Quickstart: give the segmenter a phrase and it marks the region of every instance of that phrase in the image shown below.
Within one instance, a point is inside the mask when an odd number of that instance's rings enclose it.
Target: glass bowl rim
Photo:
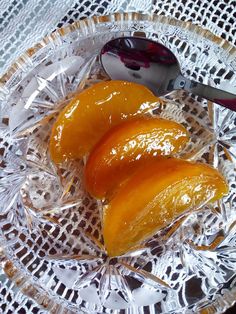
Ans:
[[[73,22],[72,24],[57,29],[42,39],[32,47],[27,49],[21,56],[17,58],[9,68],[0,77],[0,89],[6,87],[6,83],[16,74],[18,70],[22,69],[32,57],[51,42],[52,42],[56,45],[57,39],[65,36],[68,34],[78,30],[84,32],[86,37],[93,34],[96,30],[96,25],[112,22],[124,21],[141,21],[156,22],[185,29],[212,42],[220,47],[230,56],[236,55],[236,47],[225,39],[222,38],[212,33],[211,31],[189,21],[182,21],[175,18],[163,15],[159,15],[155,13],[150,14],[146,13],[126,12],[120,12],[107,15],[97,15]]]

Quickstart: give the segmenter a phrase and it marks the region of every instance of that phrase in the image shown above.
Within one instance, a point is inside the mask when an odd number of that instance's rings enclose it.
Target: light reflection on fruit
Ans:
[[[219,174],[217,170],[205,164],[197,163],[192,163],[184,160],[173,158],[165,158],[161,157],[151,161],[133,175],[117,193],[104,210],[103,227],[104,238],[107,251],[110,256],[116,256],[124,253],[140,243],[141,241],[150,236],[173,221],[178,216],[191,209],[195,209],[209,202],[212,202],[227,194],[228,188],[224,178]]]
[[[72,100],[59,115],[53,127],[50,140],[50,156],[55,163],[60,163],[67,159],[77,159],[81,158],[90,152],[92,148],[103,135],[113,126],[118,124],[123,120],[129,119],[144,114],[157,107],[162,101],[152,94],[153,93],[144,86],[134,83],[122,81],[111,81],[107,82],[103,81],[86,89],[73,98]]]
[[[166,119],[138,117],[136,119],[123,122],[109,130],[95,146],[91,152],[88,159],[85,170],[85,184],[86,188],[90,194],[98,198],[104,198],[109,199],[114,192],[133,172],[137,170],[137,167],[141,167],[147,162],[159,155],[169,155],[181,151],[189,139],[188,133],[184,127],[177,123]]]

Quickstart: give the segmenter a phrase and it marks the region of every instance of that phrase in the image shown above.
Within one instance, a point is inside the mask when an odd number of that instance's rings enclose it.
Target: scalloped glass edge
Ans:
[[[76,30],[81,31],[81,38],[92,34],[96,31],[95,26],[98,24],[110,22],[119,21],[119,22],[133,20],[158,22],[163,24],[167,24],[178,27],[183,28],[213,42],[227,52],[229,56],[233,59],[236,55],[236,48],[226,40],[215,35],[211,31],[204,29],[198,25],[195,25],[190,22],[186,22],[178,20],[177,19],[165,16],[161,16],[156,14],[146,14],[131,12],[127,13],[115,13],[110,15],[102,16],[96,16],[84,19],[80,21],[75,22],[71,25],[59,29],[44,38],[38,43],[33,47],[29,48],[24,54],[20,56],[10,68],[4,73],[0,79],[0,87],[5,89],[8,81],[16,74],[19,69],[25,72],[25,67],[33,66],[30,59],[42,49],[47,46],[49,42],[53,42],[55,45],[60,44],[60,39],[58,42],[58,39]]]
[[[152,14],[145,14],[130,12],[128,13],[116,13],[104,16],[95,16],[75,22],[71,25],[59,29],[44,38],[33,47],[28,49],[24,54],[15,61],[0,79],[0,99],[8,94],[13,87],[15,88],[28,72],[43,60],[43,55],[37,60],[37,64],[31,62],[31,58],[40,54],[50,43],[56,46],[61,44],[61,38],[75,31],[81,32],[78,35],[80,39],[93,35],[96,31],[96,25],[111,22],[116,22],[141,21],[147,21],[156,22],[182,28],[198,36],[203,37],[219,46],[229,56],[228,63],[232,62],[236,56],[236,48],[226,40],[215,35],[210,31],[192,23],[178,20],[174,18]],[[32,279],[24,275],[15,267],[13,262],[8,259],[1,247],[0,256],[3,269],[8,278],[13,281],[23,294],[37,302],[40,307],[53,313],[74,313],[62,304],[59,304],[49,298],[46,292]],[[220,314],[233,305],[236,301],[236,286],[235,288],[218,297],[217,299],[209,301],[209,304],[204,303],[199,311],[202,314]],[[181,313],[187,307],[182,309]],[[11,82],[11,89],[9,86]]]

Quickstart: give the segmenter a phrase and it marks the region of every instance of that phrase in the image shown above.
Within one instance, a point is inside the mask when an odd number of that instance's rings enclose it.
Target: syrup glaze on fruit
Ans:
[[[120,81],[105,81],[96,84],[86,89],[73,98],[70,102],[59,115],[53,127],[50,142],[50,153],[52,160],[56,163],[60,163],[67,159],[79,159],[88,154],[100,138],[113,126],[119,124],[121,121],[145,114],[163,102],[155,96],[145,87],[135,83]]]
[[[194,210],[207,203],[216,201],[228,193],[228,187],[224,179],[217,170],[205,164],[189,162],[178,158],[161,156],[177,154],[182,150],[189,139],[188,133],[183,126],[175,122],[163,119],[145,116],[163,101],[157,98],[146,87],[133,83],[118,81],[100,82],[78,94],[60,114],[53,128],[50,141],[50,152],[52,160],[56,163],[60,163],[68,159],[80,159],[87,155],[88,159],[85,167],[84,178],[85,186],[92,196],[109,201],[104,207],[103,216],[103,236],[108,255],[114,256],[123,254],[170,223],[179,216],[189,211]]]
[[[94,147],[89,156],[85,169],[85,185],[88,192],[95,197],[102,199],[104,198],[109,199],[114,192],[138,167],[142,167],[146,163],[160,155],[169,155],[177,153],[183,149],[189,139],[188,133],[183,126],[175,122],[169,120],[158,118],[149,118],[140,116],[135,119],[125,121],[114,127],[109,130]]]
[[[219,199],[228,193],[228,188],[224,178],[219,174],[217,170],[205,164],[199,163],[194,163],[172,157],[168,158],[160,157],[148,163],[137,171],[120,189],[104,210],[103,225],[104,238],[107,251],[110,256],[116,256],[124,253],[140,243],[142,241],[167,225],[180,215],[190,210],[196,209],[205,204]]]

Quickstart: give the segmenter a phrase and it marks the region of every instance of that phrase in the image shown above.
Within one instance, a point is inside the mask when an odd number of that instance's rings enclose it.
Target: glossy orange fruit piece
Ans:
[[[166,119],[156,118],[139,117],[135,119],[123,122],[109,130],[94,147],[89,156],[85,170],[85,185],[88,192],[92,195],[98,198],[109,198],[119,186],[126,179],[140,166],[144,165],[145,162],[160,154],[168,155],[173,154],[181,150],[189,139],[186,129],[181,125],[175,122]]]
[[[208,202],[212,202],[220,198],[228,192],[228,188],[224,179],[217,170],[205,164],[194,163],[174,158],[168,158],[161,157],[147,164],[136,172],[117,193],[108,205],[104,207],[103,228],[104,240],[107,251],[110,256],[116,256],[122,254],[136,246],[142,241],[170,223],[178,216],[189,210],[194,209]]]
[[[124,119],[131,118],[137,115],[143,114],[158,106],[156,105],[161,102],[153,93],[144,86],[134,83],[122,81],[103,81],[92,86],[75,96],[59,115],[53,127],[50,142],[50,154],[53,161],[59,163],[68,158],[73,159],[81,158],[88,153],[91,149],[104,134],[109,129]]]

